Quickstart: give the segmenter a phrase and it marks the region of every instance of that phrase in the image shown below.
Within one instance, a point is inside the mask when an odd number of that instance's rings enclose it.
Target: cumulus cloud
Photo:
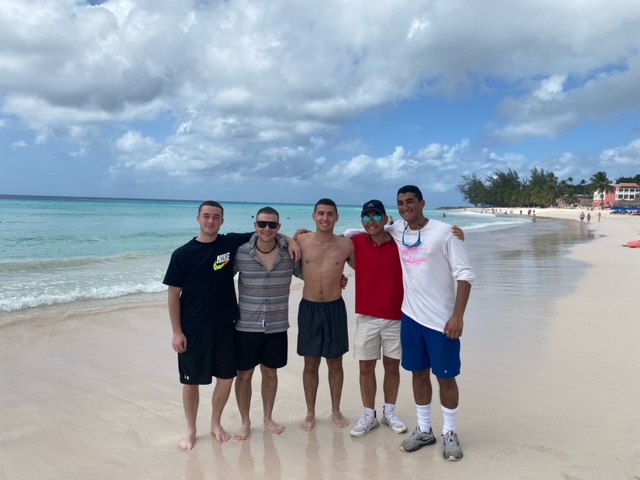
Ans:
[[[27,143],[25,141],[21,140],[19,141],[14,142],[10,145],[10,149],[12,150],[16,150],[20,148],[24,148],[27,147]]]
[[[576,86],[568,90],[562,89],[567,80],[567,75],[551,75],[543,80],[526,95],[505,99],[501,106],[502,115],[510,120],[504,125],[495,128],[493,132],[494,136],[504,141],[515,141],[530,137],[554,137],[583,123],[601,121],[622,113],[640,108],[640,95],[636,86],[640,83],[640,55],[637,53],[629,57],[625,65],[617,68],[612,68],[605,72],[595,72],[586,77],[573,79]]]
[[[459,171],[452,165],[458,165],[467,159],[469,143],[466,139],[455,145],[429,144],[415,153],[405,151],[404,147],[398,145],[391,154],[383,157],[374,157],[367,155],[359,155],[336,163],[332,168],[317,175],[318,180],[323,179],[336,188],[352,188],[356,185],[374,188],[396,188],[402,184],[413,184],[418,183],[425,186],[425,191],[434,192],[441,192],[449,190],[459,182]]]
[[[600,156],[601,165],[604,167],[608,167],[620,165],[625,166],[632,166],[639,170],[640,160],[640,139],[636,139],[625,146],[604,150]]]
[[[302,3],[294,0],[213,2],[178,2],[171,0],[117,0],[93,1],[43,0],[35,3],[0,0],[0,126],[17,125],[41,146],[57,140],[73,143],[73,155],[91,159],[91,152],[111,152],[109,173],[120,178],[141,174],[199,183],[209,175],[227,179],[265,178],[297,185],[322,181],[342,187],[357,182],[359,186],[373,185],[375,176],[394,183],[417,176],[426,179],[435,191],[446,190],[457,183],[460,172],[529,164],[518,153],[491,154],[473,147],[473,141],[425,139],[416,147],[377,145],[355,132],[344,136],[345,125],[376,109],[419,98],[463,99],[477,91],[500,102],[496,118],[486,118],[488,136],[504,144],[534,137],[553,138],[586,122],[598,122],[640,106],[640,58],[636,41],[640,22],[640,8],[630,8],[628,0],[593,0],[589,2],[538,0],[443,1],[381,0],[376,2],[332,0]],[[559,156],[547,161],[565,170]]]

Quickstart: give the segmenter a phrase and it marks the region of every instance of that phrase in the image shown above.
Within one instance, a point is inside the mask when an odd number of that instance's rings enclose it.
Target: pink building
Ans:
[[[640,185],[633,183],[622,183],[620,184],[614,184],[615,191],[610,193],[605,193],[603,200],[600,196],[601,192],[596,190],[593,195],[593,206],[596,207],[608,208],[617,205],[627,205],[640,203]]]

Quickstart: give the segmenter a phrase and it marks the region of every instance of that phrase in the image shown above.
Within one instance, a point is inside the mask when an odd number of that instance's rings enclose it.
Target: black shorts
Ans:
[[[178,353],[178,364],[181,383],[191,385],[204,385],[212,383],[212,378],[231,379],[237,375],[235,344],[235,327],[233,323],[202,333],[186,335],[187,339],[187,350],[183,353]]]
[[[347,320],[347,313],[344,301],[340,299],[330,302],[313,302],[302,299],[299,306],[298,319],[298,334],[297,351],[298,355],[311,357],[337,358],[349,351]]]
[[[287,332],[269,333],[236,331],[237,368],[241,371],[246,370],[250,370],[261,364],[269,368],[275,369],[283,367],[287,364],[288,354],[288,343]]]

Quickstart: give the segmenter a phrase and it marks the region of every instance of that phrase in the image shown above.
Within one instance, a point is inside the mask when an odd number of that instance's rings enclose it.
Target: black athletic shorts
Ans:
[[[298,319],[298,334],[297,351],[298,355],[311,357],[337,358],[349,351],[347,320],[347,313],[344,301],[340,299],[330,302],[313,302],[302,299],[299,306]]]
[[[181,384],[204,385],[212,383],[212,378],[230,379],[235,377],[237,373],[235,343],[235,325],[231,323],[203,333],[186,335],[187,339],[187,350],[183,353],[178,353],[178,364]]]
[[[287,332],[270,333],[266,334],[262,332],[250,332],[236,331],[236,341],[237,367],[239,371],[250,370],[261,364],[269,368],[275,369],[283,367],[287,364],[288,354],[288,343]]]

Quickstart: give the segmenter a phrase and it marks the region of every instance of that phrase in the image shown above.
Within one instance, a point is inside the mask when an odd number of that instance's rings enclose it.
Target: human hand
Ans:
[[[451,339],[457,339],[462,336],[464,323],[462,315],[454,315],[447,321],[444,328],[444,332],[447,337]]]
[[[346,289],[346,288],[348,284],[348,278],[347,276],[343,274],[341,278],[341,286],[343,290]]]
[[[464,231],[457,226],[455,225],[453,226],[452,227],[452,234],[457,238],[462,241],[464,241],[465,240]]]
[[[296,240],[298,236],[298,235],[308,233],[312,232],[311,231],[307,229],[298,229],[295,233],[293,237],[294,240]]]
[[[187,349],[187,340],[185,335],[181,332],[174,334],[172,340],[172,349],[178,353],[184,353]]]
[[[292,259],[295,261],[299,261],[301,258],[302,254],[301,249],[298,243],[293,239],[288,243],[288,247],[291,260]]]

